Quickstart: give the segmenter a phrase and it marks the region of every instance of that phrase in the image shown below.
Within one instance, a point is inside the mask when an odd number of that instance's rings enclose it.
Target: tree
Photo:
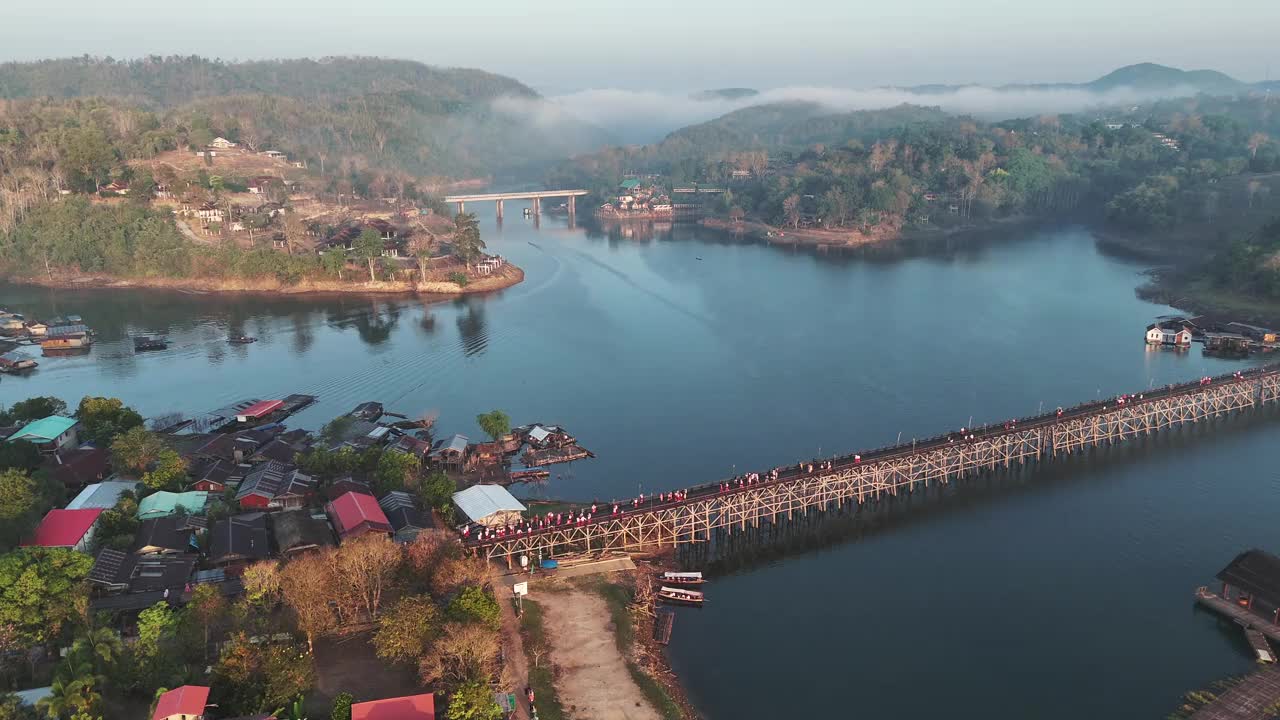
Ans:
[[[464,587],[461,593],[450,602],[447,608],[447,613],[451,619],[460,622],[477,622],[482,623],[492,628],[497,629],[500,623],[500,609],[495,599],[481,587],[475,586]]]
[[[376,281],[375,264],[382,255],[384,250],[384,243],[378,232],[371,228],[366,228],[359,236],[352,245],[352,250],[356,256],[367,262],[371,281]]]
[[[429,595],[411,595],[402,598],[378,619],[378,628],[375,632],[372,641],[378,657],[391,662],[405,664],[415,664],[426,651],[438,629],[437,610]]]
[[[20,519],[30,515],[34,510],[38,497],[35,481],[29,475],[19,470],[5,470],[0,473],[0,524],[6,524],[15,523]]]
[[[174,450],[166,448],[161,450],[152,465],[151,469],[141,477],[141,481],[148,487],[154,490],[178,490],[186,476],[187,470],[187,462]]]
[[[64,548],[33,548],[15,550],[0,557],[0,626],[11,625],[20,640],[31,646],[55,640],[61,633],[65,623],[76,616],[77,599],[88,594],[83,581],[93,564],[93,557]]]
[[[377,487],[380,495],[393,490],[401,490],[411,486],[420,471],[421,463],[417,456],[407,453],[392,451],[386,451],[381,454],[378,464],[376,474]]]
[[[271,644],[265,651],[262,666],[262,671],[265,682],[265,691],[262,705],[268,707],[277,707],[289,704],[291,700],[299,697],[315,684],[313,658],[295,643]]]
[[[485,246],[479,230],[478,222],[475,215],[470,213],[458,213],[454,219],[455,230],[452,241],[455,255],[464,262],[469,270],[474,262],[479,259]]]
[[[131,429],[143,426],[144,418],[134,410],[124,405],[121,400],[114,398],[94,397],[86,396],[81,400],[75,415],[81,424],[80,437],[100,447],[106,447],[119,435]]]
[[[506,413],[500,410],[493,410],[489,412],[477,415],[477,423],[482,430],[491,437],[495,442],[510,432],[510,418]]]
[[[800,196],[792,193],[783,200],[783,210],[786,221],[793,229],[798,227],[800,219]]]
[[[194,620],[199,623],[203,631],[204,643],[204,652],[207,653],[211,630],[219,625],[227,616],[229,609],[229,603],[216,586],[209,583],[202,583],[195,586],[186,610]]]
[[[284,213],[283,225],[287,251],[290,256],[305,245],[307,237],[307,228],[299,214],[291,208]]]
[[[330,602],[335,582],[330,566],[320,554],[314,553],[291,559],[281,571],[280,585],[284,601],[293,611],[297,625],[306,637],[309,651],[314,652],[314,640],[337,627],[337,620]]]
[[[245,569],[241,576],[244,587],[244,594],[246,601],[268,610],[272,608],[279,601],[281,590],[281,576],[279,562],[272,560],[267,560],[252,564]]]
[[[64,415],[67,409],[66,403],[56,397],[46,396],[38,396],[14,403],[7,411],[0,411],[0,425],[19,425],[54,415]]]
[[[450,697],[448,708],[448,720],[500,720],[504,714],[502,709],[495,700],[492,692],[486,683],[478,679],[471,679],[463,683],[456,688]]]
[[[18,440],[0,443],[0,470],[17,470],[27,472],[36,470],[43,462],[44,458],[35,444],[24,440]]]
[[[440,511],[448,509],[452,501],[452,496],[457,490],[456,483],[444,472],[440,470],[434,470],[425,476],[418,487],[418,495],[424,506]]]
[[[1266,145],[1269,140],[1268,136],[1263,133],[1258,132],[1252,134],[1248,141],[1248,148],[1250,151],[1251,158],[1256,157],[1259,149],[1265,145]]]
[[[348,252],[345,248],[337,247],[333,247],[324,251],[320,258],[322,267],[326,273],[337,276],[339,280],[343,280],[343,272],[346,268]]]
[[[175,637],[180,619],[177,613],[163,600],[141,611],[138,617],[138,639],[134,646],[135,650],[147,657],[154,657],[162,653],[166,645]]]
[[[403,559],[403,554],[398,546],[384,535],[368,535],[345,543],[324,555],[334,578],[340,581],[337,603],[350,613],[363,615],[369,619],[376,618],[385,592],[393,585],[397,571]]]
[[[139,476],[147,472],[158,459],[165,448],[159,437],[141,427],[135,427],[116,437],[111,446],[112,459],[115,467],[127,470]]]
[[[354,696],[350,693],[344,691],[339,693],[334,699],[330,717],[333,720],[352,720],[352,706],[355,700]]]
[[[423,656],[419,664],[419,673],[422,683],[429,684],[441,680],[458,682],[468,678],[488,676],[496,666],[501,646],[499,631],[478,623],[446,623],[439,637],[432,646],[432,651]]]

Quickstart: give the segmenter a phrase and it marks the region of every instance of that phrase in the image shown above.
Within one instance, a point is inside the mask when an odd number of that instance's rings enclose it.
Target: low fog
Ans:
[[[495,101],[495,110],[513,114],[546,130],[574,118],[596,125],[624,144],[654,143],[675,129],[709,120],[748,106],[785,101],[811,101],[838,112],[887,108],[905,103],[940,107],[946,112],[996,120],[1050,113],[1075,113],[1097,108],[1131,105],[1160,98],[1195,95],[1193,88],[1174,88],[1151,93],[1121,87],[1101,93],[1082,88],[997,88],[973,86],[926,92],[891,87],[863,89],[795,86],[771,89],[749,98],[697,100],[685,94],[615,89],[589,89],[533,101],[526,98],[503,98]]]

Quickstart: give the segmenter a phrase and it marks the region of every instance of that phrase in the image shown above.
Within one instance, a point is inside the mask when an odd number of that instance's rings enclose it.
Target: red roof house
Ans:
[[[202,720],[208,703],[210,688],[202,686],[185,685],[164,693],[159,698],[152,720]]]
[[[352,704],[351,715],[352,720],[435,720],[434,697],[431,693],[399,697]]]
[[[360,536],[372,532],[392,533],[393,529],[385,514],[375,498],[371,495],[358,492],[347,492],[329,503],[326,509],[340,538],[344,540]]]
[[[33,538],[21,545],[55,548],[62,547],[87,552],[92,541],[98,518],[103,513],[103,508],[87,508],[73,510],[57,509],[51,510],[43,519],[35,531]]]

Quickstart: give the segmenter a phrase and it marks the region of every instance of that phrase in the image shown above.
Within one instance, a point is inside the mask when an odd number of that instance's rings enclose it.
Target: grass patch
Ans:
[[[632,599],[632,593],[628,588],[605,581],[597,575],[594,582],[587,584],[595,591],[603,597],[609,609],[611,619],[615,627],[615,639],[627,665],[629,672],[644,696],[665,720],[683,720],[685,716],[681,706],[673,700],[664,687],[635,663],[632,658],[632,650],[635,640],[635,628],[629,606]]]
[[[564,720],[565,716],[564,709],[556,691],[554,674],[550,658],[550,646],[545,633],[542,607],[537,603],[526,598],[523,602],[523,610],[520,620],[520,630],[528,666],[529,683],[535,694],[535,704],[540,720]]]

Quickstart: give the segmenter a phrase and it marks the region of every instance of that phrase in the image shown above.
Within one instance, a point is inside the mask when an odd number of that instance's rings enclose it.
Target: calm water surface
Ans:
[[[1172,310],[1134,298],[1143,267],[1102,255],[1085,229],[1026,232],[1019,239],[961,243],[924,256],[833,258],[744,243],[689,227],[647,239],[509,219],[500,230],[490,216],[481,218],[489,247],[525,268],[527,281],[498,295],[434,304],[405,299],[264,299],[126,292],[61,292],[0,286],[0,305],[33,315],[81,314],[101,337],[88,357],[45,360],[33,376],[0,381],[0,402],[53,393],[73,403],[87,393],[119,396],[148,414],[205,411],[241,398],[312,392],[321,402],[290,422],[313,429],[365,399],[407,414],[439,410],[441,430],[479,436],[475,413],[504,408],[516,422],[561,422],[600,457],[560,469],[535,495],[608,500],[888,442],[1074,402],[1234,369],[1237,363],[1143,349],[1141,332],[1152,317]],[[1280,547],[1274,520],[1280,485],[1269,457],[1276,425],[1255,422],[1202,438],[1182,437],[1040,474],[1023,487],[973,496],[850,541],[717,577],[709,587],[709,607],[678,616],[670,655],[696,703],[711,719],[803,717],[930,718],[1160,718],[1185,691],[1251,667],[1246,644],[1192,606],[1191,593],[1245,546]],[[168,332],[175,343],[166,351],[135,356],[127,337],[138,332]],[[228,346],[229,332],[257,335],[255,346]]]

